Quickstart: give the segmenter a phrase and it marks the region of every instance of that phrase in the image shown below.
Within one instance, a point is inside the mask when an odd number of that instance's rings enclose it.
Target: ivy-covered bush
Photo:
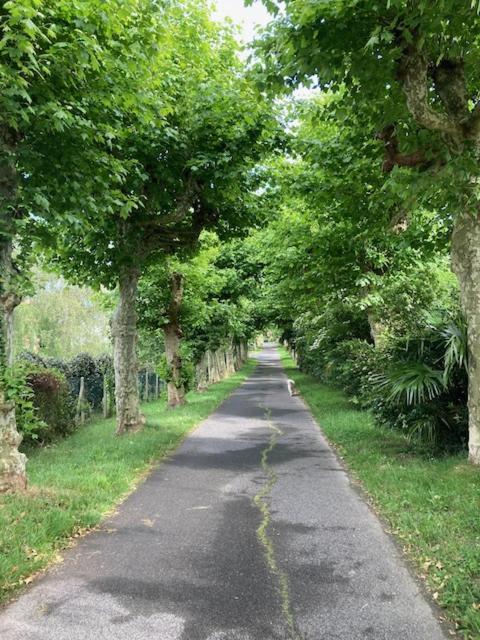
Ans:
[[[34,391],[27,381],[28,376],[30,371],[37,368],[37,364],[32,364],[26,361],[20,361],[12,368],[6,369],[4,377],[2,381],[4,386],[7,398],[15,401],[17,427],[23,438],[23,444],[30,445],[41,442],[45,433],[48,429],[48,425],[40,418],[34,402]]]
[[[38,434],[37,440],[43,443],[47,443],[58,437],[64,436],[72,432],[75,428],[75,404],[70,392],[69,386],[63,374],[57,370],[44,368],[39,368],[28,373],[26,381],[32,392],[32,401],[38,418],[44,426]],[[23,418],[25,432],[29,428]]]
[[[66,377],[70,385],[73,396],[77,398],[80,388],[80,379],[84,376],[85,386],[85,399],[93,411],[98,410],[102,407],[103,387],[103,371],[105,368],[105,359],[110,356],[103,356],[97,359],[83,352],[67,363]]]
[[[180,347],[180,355],[182,359],[182,382],[186,391],[187,391],[193,388],[195,381],[195,355],[194,350],[189,342],[184,341]],[[160,359],[158,366],[159,375],[165,383],[169,383],[172,379],[172,375],[171,370],[167,363],[165,355],[163,354]]]
[[[66,361],[54,358],[45,358],[29,352],[23,352],[20,357],[20,361],[25,361],[33,365],[58,371],[63,374],[70,388],[70,393],[74,399],[78,398],[81,377],[85,378],[85,392],[88,405],[91,411],[98,411],[102,408],[103,386],[103,379],[105,374],[110,388],[113,392],[114,386],[113,359],[108,353],[95,358],[87,354],[80,354],[70,361]]]
[[[35,358],[29,360],[25,359],[18,362],[13,368],[8,370],[6,376],[6,388],[7,398],[15,398],[17,427],[23,438],[23,445],[29,446],[49,443],[57,437],[63,436],[75,430],[75,404],[70,392],[69,386],[64,376],[60,371],[47,368],[41,364],[34,362]]]
[[[100,410],[102,406],[104,376],[106,376],[112,406],[114,386],[113,359],[109,354],[94,358],[87,354],[80,354],[72,360],[66,361],[54,358],[44,358],[36,354],[26,352],[21,354],[13,371],[10,375],[11,381],[12,397],[17,398],[17,416],[18,426],[26,444],[45,443],[51,442],[54,438],[66,435],[75,428],[75,414],[80,385],[80,377],[85,377],[86,408],[87,412]]]

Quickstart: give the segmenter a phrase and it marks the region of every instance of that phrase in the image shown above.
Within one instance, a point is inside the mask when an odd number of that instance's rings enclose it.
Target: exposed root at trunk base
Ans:
[[[138,420],[134,423],[130,424],[126,424],[120,425],[117,429],[115,433],[116,436],[122,436],[128,434],[134,434],[142,430],[146,422],[146,417],[142,414],[140,414]]]

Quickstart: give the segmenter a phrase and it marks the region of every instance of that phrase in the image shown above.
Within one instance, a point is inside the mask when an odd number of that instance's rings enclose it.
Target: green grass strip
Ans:
[[[224,399],[252,373],[256,365],[256,361],[250,361],[242,369],[230,378],[211,386],[205,393],[188,393],[188,405],[169,411],[164,400],[144,405],[143,410],[148,422],[140,433],[114,438],[115,420],[98,420],[82,428],[73,435],[46,448],[31,452],[28,464],[29,491],[22,495],[9,495],[0,497],[0,602],[5,602],[30,581],[32,575],[42,570],[57,558],[59,552],[70,544],[72,539],[99,524],[104,517],[130,493],[153,465],[177,447],[183,437],[218,407]]]
[[[353,474],[361,483],[378,512],[387,519],[393,533],[401,543],[448,619],[456,623],[460,637],[475,640],[480,640],[480,469],[467,463],[464,456],[428,457],[417,452],[414,445],[406,440],[400,432],[376,426],[369,412],[356,410],[342,392],[323,385],[311,376],[301,373],[286,351],[282,350],[282,362],[289,378],[293,379],[328,439],[333,443]]]

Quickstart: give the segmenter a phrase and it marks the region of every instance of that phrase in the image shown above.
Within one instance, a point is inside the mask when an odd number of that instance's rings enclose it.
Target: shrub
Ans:
[[[180,344],[180,355],[182,359],[182,382],[186,391],[190,390],[194,386],[196,369],[195,368],[193,351],[191,347],[188,343],[184,342]],[[165,383],[169,383],[172,379],[172,373],[170,368],[167,363],[166,356],[163,354],[157,367],[157,369],[161,378]]]
[[[37,440],[43,443],[47,443],[58,437],[64,436],[72,432],[75,428],[75,405],[65,378],[60,372],[52,369],[39,368],[28,373],[26,381],[32,392],[32,398],[39,420],[45,425],[38,434]]]
[[[372,368],[372,360],[375,356],[375,350],[372,344],[360,339],[351,339],[336,343],[328,352],[328,356],[324,374],[326,381],[339,387],[357,400],[362,391],[363,385],[366,378],[370,375]]]
[[[4,384],[7,398],[15,401],[16,417],[17,427],[22,436],[24,444],[31,445],[42,440],[45,433],[48,429],[48,425],[39,417],[38,410],[34,401],[34,392],[31,386],[27,383],[28,372],[32,370],[31,365],[26,361],[21,361],[12,368],[6,370],[2,381]]]
[[[362,313],[339,305],[327,308],[324,312],[318,315],[306,313],[299,317],[295,324],[295,334],[294,343],[300,368],[305,371],[326,382],[331,383],[333,379],[337,385],[341,386],[338,381],[338,376],[342,376],[342,368],[348,364],[344,362],[345,357],[342,353],[345,344],[363,344],[358,349],[368,348],[370,338],[368,326]]]
[[[107,354],[94,358],[88,354],[80,354],[70,361],[66,361],[55,358],[46,358],[29,352],[25,352],[20,355],[19,360],[27,362],[31,366],[36,366],[54,370],[63,374],[69,386],[72,397],[76,401],[79,393],[81,376],[85,378],[85,392],[89,410],[100,410],[102,406],[103,390],[103,376],[106,375],[110,391],[113,393],[114,386],[113,357]]]
[[[464,328],[460,322],[450,321],[442,325],[427,327],[422,333],[414,337],[396,339],[390,342],[384,355],[384,361],[367,378],[363,393],[364,399],[380,423],[402,429],[410,439],[414,439],[434,449],[451,450],[465,447],[468,439],[468,419],[467,404],[468,382],[466,366],[466,338]]]
[[[102,404],[103,390],[103,373],[100,369],[95,358],[85,353],[81,353],[72,360],[68,362],[68,368],[66,376],[71,388],[72,395],[77,399],[80,388],[80,379],[84,376],[85,384],[85,398],[89,405],[93,410],[97,410],[101,408]],[[102,360],[102,365],[106,364]]]
[[[375,348],[365,335],[365,329],[354,315],[337,311],[315,316],[304,314],[295,325],[296,334],[294,340],[301,369],[327,383],[341,388],[358,404],[372,411],[378,423],[402,430],[407,437],[429,450],[452,450],[465,447],[468,438],[466,350],[465,328],[461,320],[455,317],[440,320],[416,330],[415,335],[389,337],[383,348]]]
[[[7,398],[15,400],[17,427],[23,438],[24,445],[31,446],[50,442],[55,438],[71,432],[75,428],[74,415],[74,403],[70,393],[69,386],[63,374],[58,371],[46,368],[38,358],[23,358],[12,368],[7,370],[5,376],[5,385]]]

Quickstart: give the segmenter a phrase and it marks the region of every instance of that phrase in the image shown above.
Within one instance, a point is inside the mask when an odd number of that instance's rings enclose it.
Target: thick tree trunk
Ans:
[[[13,342],[13,316],[15,308],[20,304],[21,298],[15,290],[15,270],[12,257],[13,251],[13,241],[9,236],[2,237],[3,233],[9,233],[8,224],[6,230],[0,229],[0,359],[3,366],[12,366],[14,357]]]
[[[106,419],[110,417],[110,392],[107,374],[103,374],[103,394],[102,401],[103,417]]]
[[[117,435],[139,430],[143,425],[145,421],[140,411],[138,386],[137,333],[136,295],[140,273],[137,268],[128,268],[122,273],[119,280],[120,298],[119,304],[114,315],[112,325],[112,332],[114,344],[115,394],[117,418]]]
[[[469,459],[476,464],[480,464],[480,219],[479,215],[464,214],[458,218],[454,229],[452,245],[452,264],[459,281],[462,305],[467,323],[468,361],[469,395],[468,399],[469,421]]]
[[[241,355],[243,363],[245,363],[248,359],[248,343],[246,340],[241,342]]]
[[[14,403],[5,401],[3,393],[0,392],[0,493],[22,490],[26,489],[26,456],[19,452],[18,448],[22,439],[18,432],[16,427]]]
[[[9,300],[5,310],[5,334],[6,332],[5,341],[6,361],[8,367],[12,367],[14,363],[14,310],[21,300],[17,297],[14,297]]]
[[[14,314],[15,308],[19,305],[21,300],[19,296],[11,292],[9,292],[5,295],[0,296],[0,323],[2,332],[1,343],[2,359],[6,366],[9,367],[13,366],[14,360]]]
[[[182,405],[186,403],[184,381],[183,383],[182,358],[180,352],[182,333],[180,323],[180,315],[183,298],[183,276],[177,272],[171,275],[171,296],[168,314],[168,324],[164,325],[165,347],[165,352],[167,363],[169,370],[169,377],[167,385],[168,402],[168,406],[175,407]]]
[[[419,126],[427,130],[439,132],[453,156],[463,151],[468,143],[473,143],[478,151],[480,147],[480,121],[477,109],[470,110],[469,104],[473,98],[469,94],[466,80],[465,63],[461,57],[449,58],[448,51],[436,61],[428,58],[422,48],[411,43],[411,33],[403,42],[403,53],[398,76],[402,81],[408,109]],[[468,400],[469,420],[469,459],[476,464],[480,464],[480,215],[473,211],[460,214],[455,223],[452,241],[452,266],[459,280],[462,305],[467,324],[469,396]],[[443,153],[437,159],[440,165],[445,162]],[[422,34],[418,32],[413,40],[420,41]],[[436,103],[442,105],[443,109],[437,109]]]
[[[13,291],[14,269],[12,257],[13,247],[8,220],[4,219],[0,229],[0,492],[23,490],[26,486],[26,456],[19,452],[18,448],[21,442],[21,437],[16,427],[14,402],[5,402],[4,393],[1,388],[3,376],[7,367],[13,365],[13,313],[15,308],[20,302],[20,297]]]

